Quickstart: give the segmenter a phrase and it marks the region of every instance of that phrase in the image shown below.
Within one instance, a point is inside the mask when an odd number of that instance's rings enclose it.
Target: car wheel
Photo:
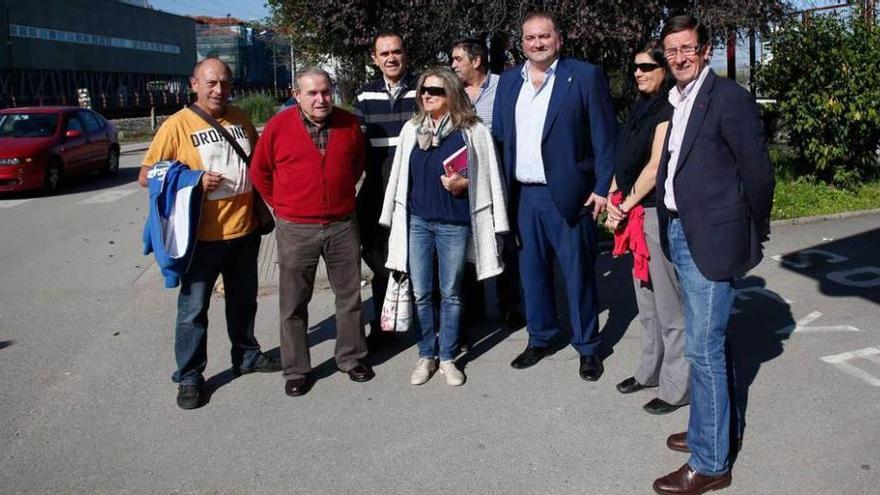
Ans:
[[[104,171],[104,175],[111,176],[116,175],[119,170],[119,150],[111,147],[108,157]]]
[[[63,169],[62,163],[57,160],[53,160],[48,165],[45,172],[44,185],[44,191],[50,195],[58,193],[62,189],[64,180]]]

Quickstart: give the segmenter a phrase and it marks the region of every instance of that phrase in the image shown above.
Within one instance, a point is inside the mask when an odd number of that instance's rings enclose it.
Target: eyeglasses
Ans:
[[[692,56],[702,49],[702,45],[699,44],[695,46],[687,46],[687,45],[676,48],[671,48],[664,50],[664,54],[667,59],[673,59],[679,54],[680,54],[686,57]]]
[[[653,71],[661,67],[661,65],[656,63],[635,63],[635,68],[643,73],[648,73]]]
[[[431,96],[440,97],[446,97],[446,90],[442,87],[426,86],[422,86],[420,94],[422,95],[426,93]]]

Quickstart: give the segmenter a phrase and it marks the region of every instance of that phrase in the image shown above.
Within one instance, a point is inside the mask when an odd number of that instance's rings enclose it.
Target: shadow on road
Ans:
[[[732,410],[731,439],[735,446],[735,439],[742,437],[746,424],[749,390],[758,374],[762,364],[779,357],[783,352],[783,343],[791,333],[787,331],[795,325],[790,307],[780,295],[766,289],[766,282],[762,277],[750,276],[736,282],[737,291],[760,289],[767,297],[738,297],[734,307],[739,311],[731,316],[727,332],[729,383],[735,406]],[[736,449],[732,449],[735,458]]]
[[[860,297],[880,305],[880,236],[880,228],[844,238],[832,240],[790,253],[785,254],[778,260],[783,268],[797,273],[816,281],[821,294],[831,297]]]
[[[204,390],[205,393],[204,404],[207,404],[210,400],[214,392],[227,385],[239,377],[231,368],[227,368],[227,369],[208,378],[205,383]],[[280,359],[280,347],[276,347],[263,353],[273,359]]]
[[[11,346],[16,342],[13,340],[2,340],[4,341],[0,341],[0,349],[3,349]]]
[[[607,252],[599,255],[595,266],[599,305],[598,313],[608,310],[606,321],[600,332],[601,344],[599,357],[603,360],[613,354],[614,348],[623,337],[632,322],[638,314],[633,285],[632,266],[632,258],[629,254],[614,258]]]

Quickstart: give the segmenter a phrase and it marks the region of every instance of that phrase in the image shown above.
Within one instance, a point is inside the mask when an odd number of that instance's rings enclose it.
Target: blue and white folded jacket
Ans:
[[[145,255],[153,253],[164,277],[166,289],[179,286],[181,275],[187,271],[195,248],[204,190],[200,186],[203,171],[192,170],[186,165],[178,161],[163,161],[155,164],[148,173],[149,202],[149,213],[144,227],[143,238]]]

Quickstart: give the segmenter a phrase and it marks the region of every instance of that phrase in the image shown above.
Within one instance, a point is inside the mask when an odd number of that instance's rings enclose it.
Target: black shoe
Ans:
[[[623,394],[628,394],[636,392],[644,389],[649,388],[649,386],[643,385],[637,381],[634,377],[630,377],[615,385],[618,391]]]
[[[347,373],[349,377],[352,381],[359,382],[366,382],[374,378],[375,374],[372,369],[368,365],[361,363],[357,363],[355,366],[348,370],[343,372]]]
[[[528,368],[538,363],[542,359],[553,352],[547,347],[535,347],[529,346],[511,362],[511,366],[516,369],[523,369]]]
[[[595,355],[590,355],[588,356],[581,356],[580,359],[579,376],[586,381],[597,381],[602,375],[604,371],[604,367],[601,360]]]
[[[237,368],[233,368],[233,373],[237,375],[242,375],[257,372],[261,372],[268,373],[281,371],[282,368],[280,359],[275,359],[268,357],[265,353],[261,353],[252,367],[247,369]]]
[[[516,310],[511,311],[505,311],[501,319],[503,326],[509,330],[518,330],[527,325],[524,317],[520,311]]]
[[[182,409],[195,409],[201,407],[203,404],[201,385],[197,384],[180,384],[179,386],[177,398],[177,405]]]
[[[684,405],[674,405],[662,400],[663,399],[655,398],[643,406],[643,409],[650,414],[658,415],[662,415],[670,413],[678,409]]]
[[[285,384],[285,394],[292,397],[302,396],[308,392],[310,388],[310,384],[309,380],[305,377],[299,378],[287,380]]]

